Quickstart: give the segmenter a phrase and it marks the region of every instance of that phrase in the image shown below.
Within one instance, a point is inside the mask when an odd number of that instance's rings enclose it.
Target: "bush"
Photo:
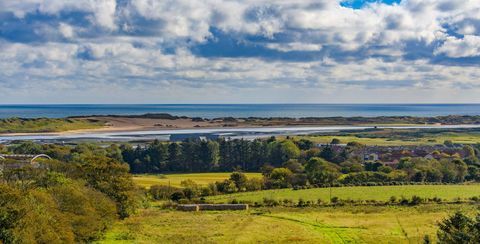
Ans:
[[[272,207],[273,206],[278,206],[279,204],[279,202],[274,199],[268,198],[264,198],[263,200],[263,204],[266,206]]]
[[[162,185],[154,185],[149,188],[148,193],[153,199],[158,200],[169,200],[173,192],[175,192],[179,191],[179,189],[174,187]]]
[[[392,203],[396,203],[397,201],[397,200],[396,196],[391,196],[389,202]]]
[[[335,204],[339,202],[339,198],[335,196],[330,199],[330,200],[332,204]]]
[[[185,196],[183,192],[181,191],[177,191],[175,192],[170,195],[170,199],[173,201],[179,202],[178,201],[185,198]]]
[[[264,184],[263,179],[257,178],[250,178],[252,179],[248,179],[245,184],[245,187],[247,191],[255,191],[262,190],[264,188]]]
[[[303,207],[307,206],[306,202],[301,198],[298,200],[297,207]]]
[[[414,195],[413,197],[412,195],[411,201],[408,203],[411,205],[417,205],[422,203],[423,201],[424,203],[424,199],[418,196]]]

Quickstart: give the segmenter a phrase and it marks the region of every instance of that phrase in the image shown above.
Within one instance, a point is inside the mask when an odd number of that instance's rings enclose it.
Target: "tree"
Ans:
[[[179,144],[175,142],[173,142],[168,145],[168,160],[167,167],[169,171],[180,171],[181,169],[181,164],[180,166],[181,160],[181,149]]]
[[[450,140],[445,140],[444,143],[445,146],[449,147],[453,147],[454,145],[454,143]]]
[[[285,168],[274,168],[267,180],[267,187],[272,188],[285,188],[290,186],[293,174],[289,169]]]
[[[279,166],[284,162],[289,160],[290,159],[294,159],[299,157],[300,155],[300,150],[295,143],[290,140],[286,140],[281,142],[275,141],[274,141],[268,144],[269,146],[269,150],[270,160],[274,167],[275,166]]]
[[[303,173],[304,171],[304,166],[297,161],[299,160],[291,159],[289,160],[283,164],[283,167],[287,168],[293,172],[294,173]]]
[[[337,138],[333,138],[331,142],[330,143],[330,144],[335,145],[339,144],[342,142]]]
[[[123,218],[127,217],[134,212],[137,206],[135,190],[134,192],[135,187],[130,174],[128,173],[129,169],[128,165],[103,156],[90,156],[77,163],[78,167],[78,172],[75,177],[84,179],[88,184],[90,186],[105,194],[117,203],[117,210],[120,217]]]
[[[465,243],[469,244],[480,243],[480,214],[474,219],[467,216],[460,212],[458,212],[453,215],[449,217],[438,224],[439,228],[437,235],[439,243],[444,243],[461,244]]]
[[[339,168],[337,165],[330,163],[325,160],[321,158],[312,158],[306,163],[305,170],[309,179],[310,183],[316,184],[319,183],[323,184],[324,183],[328,183],[330,184],[337,180],[340,175]]]
[[[240,191],[245,191],[246,189],[247,178],[244,173],[238,172],[234,172],[230,175],[230,179],[235,185],[239,192]]]
[[[299,148],[299,149],[304,150],[308,150],[312,148],[313,146],[313,142],[309,140],[304,139],[300,139],[300,140],[296,142],[296,143]]]
[[[16,146],[12,149],[13,153],[18,154],[38,154],[42,153],[42,147],[40,144],[29,141],[26,141]]]

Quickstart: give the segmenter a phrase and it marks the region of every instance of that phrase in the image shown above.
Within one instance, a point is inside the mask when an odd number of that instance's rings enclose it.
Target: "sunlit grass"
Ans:
[[[92,129],[104,127],[104,123],[78,119],[62,119],[44,118],[30,119],[10,118],[8,119],[0,119],[0,133],[24,133],[47,132],[60,132],[65,131],[87,129]]]
[[[445,140],[450,140],[454,143],[467,144],[473,144],[480,143],[480,134],[474,133],[446,133],[442,134],[415,138],[409,139],[381,138],[375,138],[357,137],[353,135],[345,136],[337,136],[333,135],[325,136],[321,135],[317,136],[296,136],[295,139],[307,139],[312,141],[315,143],[329,143],[335,138],[339,139],[341,143],[356,142],[366,145],[392,146],[401,145],[430,145],[443,144]]]
[[[227,172],[223,173],[200,173],[178,174],[152,175],[134,175],[133,178],[134,181],[137,185],[148,188],[153,185],[168,185],[176,187],[180,187],[182,181],[189,179],[195,182],[200,185],[208,185],[209,183],[213,183],[217,181],[222,181],[230,177],[231,172]],[[263,176],[259,173],[244,173],[249,178],[256,177],[258,178]]]
[[[248,211],[236,211],[184,212],[169,210],[152,209],[142,210],[140,214],[119,222],[108,232],[106,240],[101,243],[293,243],[423,243],[424,236],[429,235],[434,241],[437,229],[436,223],[456,211],[460,210],[470,213],[476,212],[476,206],[464,204],[446,205],[434,205],[411,207],[373,206],[305,208],[268,208],[252,209]]]
[[[473,184],[471,185],[416,185],[394,186],[350,187],[324,188],[317,188],[301,190],[284,189],[274,190],[267,190],[255,192],[250,192],[213,196],[207,198],[207,200],[215,202],[227,202],[235,199],[240,201],[261,202],[265,198],[280,200],[287,199],[298,201],[300,198],[306,201],[312,201],[316,202],[319,199],[328,202],[331,197],[337,197],[344,200],[348,199],[357,200],[370,200],[387,201],[393,196],[399,198],[403,197],[410,198],[415,195],[425,198],[439,197],[445,200],[453,200],[456,198],[467,198],[475,196],[480,197],[480,184]]]

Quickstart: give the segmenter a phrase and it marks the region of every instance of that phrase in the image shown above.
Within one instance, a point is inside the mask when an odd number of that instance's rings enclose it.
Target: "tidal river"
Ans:
[[[39,134],[17,135],[0,136],[0,142],[4,143],[15,140],[30,140],[44,142],[60,142],[83,141],[137,141],[152,140],[156,139],[164,141],[173,140],[180,140],[191,137],[198,138],[216,138],[220,137],[229,138],[239,138],[252,139],[280,135],[305,135],[326,132],[332,132],[373,129],[374,127],[370,126],[321,126],[317,127],[272,127],[250,128],[210,128],[163,130],[132,131],[118,132],[100,132],[78,133],[56,133]],[[416,125],[414,126],[380,126],[374,128],[408,129],[449,129],[472,128],[480,128],[480,125],[441,125],[431,126]]]

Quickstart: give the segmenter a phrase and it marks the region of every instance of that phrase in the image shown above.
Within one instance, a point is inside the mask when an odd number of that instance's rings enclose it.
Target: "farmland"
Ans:
[[[473,214],[478,210],[478,205],[470,203],[453,204],[439,203],[431,203],[412,206],[390,205],[381,206],[365,205],[358,205],[302,207],[259,207],[244,211],[221,211],[183,212],[170,209],[163,209],[160,202],[154,202],[150,207],[143,209],[137,214],[114,225],[101,243],[149,243],[153,242],[170,243],[336,243],[422,243],[426,234],[435,241],[438,222],[457,211]],[[410,198],[415,195],[425,198],[439,197],[446,201],[453,201],[457,198],[467,198],[480,195],[480,184],[468,185],[421,185],[317,188],[300,190],[284,189],[230,194],[207,197],[207,201],[219,203],[228,202],[234,199],[242,201],[261,202],[266,198],[279,200],[288,199],[295,201],[302,200],[315,202],[319,199],[327,203],[332,196],[341,199],[388,201],[391,196]],[[202,184],[227,178],[230,173],[207,173],[203,174],[166,175],[161,179],[157,177],[154,183],[159,184],[175,180],[176,184],[185,179],[190,179]],[[151,175],[136,176],[136,183],[142,178],[144,186]],[[259,177],[259,174],[250,174],[249,177]]]
[[[260,208],[247,211],[205,212],[183,212],[153,208],[142,210],[140,214],[123,221],[117,223],[108,234],[104,243],[150,243],[154,242],[171,243],[287,243],[291,242],[302,243],[421,243],[425,235],[429,235],[434,240],[436,232],[436,223],[454,212],[460,210],[470,213],[475,212],[476,206],[464,204],[446,205],[438,205],[434,204],[412,207],[372,206],[308,208]]]
[[[480,131],[476,128],[440,129],[442,128],[424,129],[390,129],[385,128],[381,129],[372,129],[361,131],[349,131],[339,132],[334,134],[330,133],[326,133],[315,135],[295,136],[295,139],[306,139],[316,143],[320,143],[324,144],[329,143],[335,138],[340,140],[342,143],[357,142],[365,145],[390,146],[404,146],[427,145],[432,145],[443,144],[446,140],[461,144],[475,144],[480,142]]]
[[[457,198],[467,198],[475,196],[480,196],[480,184],[474,184],[470,185],[415,185],[393,186],[348,187],[328,188],[317,188],[301,190],[284,189],[274,190],[270,190],[222,195],[208,197],[207,199],[216,203],[227,202],[235,199],[239,201],[260,202],[265,198],[279,200],[287,199],[295,201],[302,199],[306,201],[316,201],[320,199],[325,202],[329,201],[330,197],[337,197],[340,199],[388,201],[392,196],[399,198],[403,197],[410,198],[415,195],[424,198],[431,198],[436,197],[451,201]]]
[[[218,181],[222,181],[229,178],[231,173],[192,173],[190,174],[175,174],[155,175],[151,174],[147,175],[134,175],[133,179],[136,184],[143,187],[148,188],[153,185],[168,185],[176,187],[181,187],[181,182],[185,180],[191,180],[198,184],[203,186]],[[260,173],[244,173],[249,178],[262,177]]]
[[[354,133],[346,135],[327,135],[305,136],[297,136],[296,139],[307,139],[312,141],[315,143],[324,143],[322,144],[330,143],[335,138],[339,139],[342,143],[357,142],[365,145],[394,146],[403,146],[426,145],[432,145],[441,144],[448,139],[454,143],[465,144],[475,144],[480,142],[480,133],[476,132],[468,132],[460,133],[452,132],[450,133],[430,134],[420,137],[399,137],[387,135],[388,136],[381,137],[377,135],[357,135]]]

